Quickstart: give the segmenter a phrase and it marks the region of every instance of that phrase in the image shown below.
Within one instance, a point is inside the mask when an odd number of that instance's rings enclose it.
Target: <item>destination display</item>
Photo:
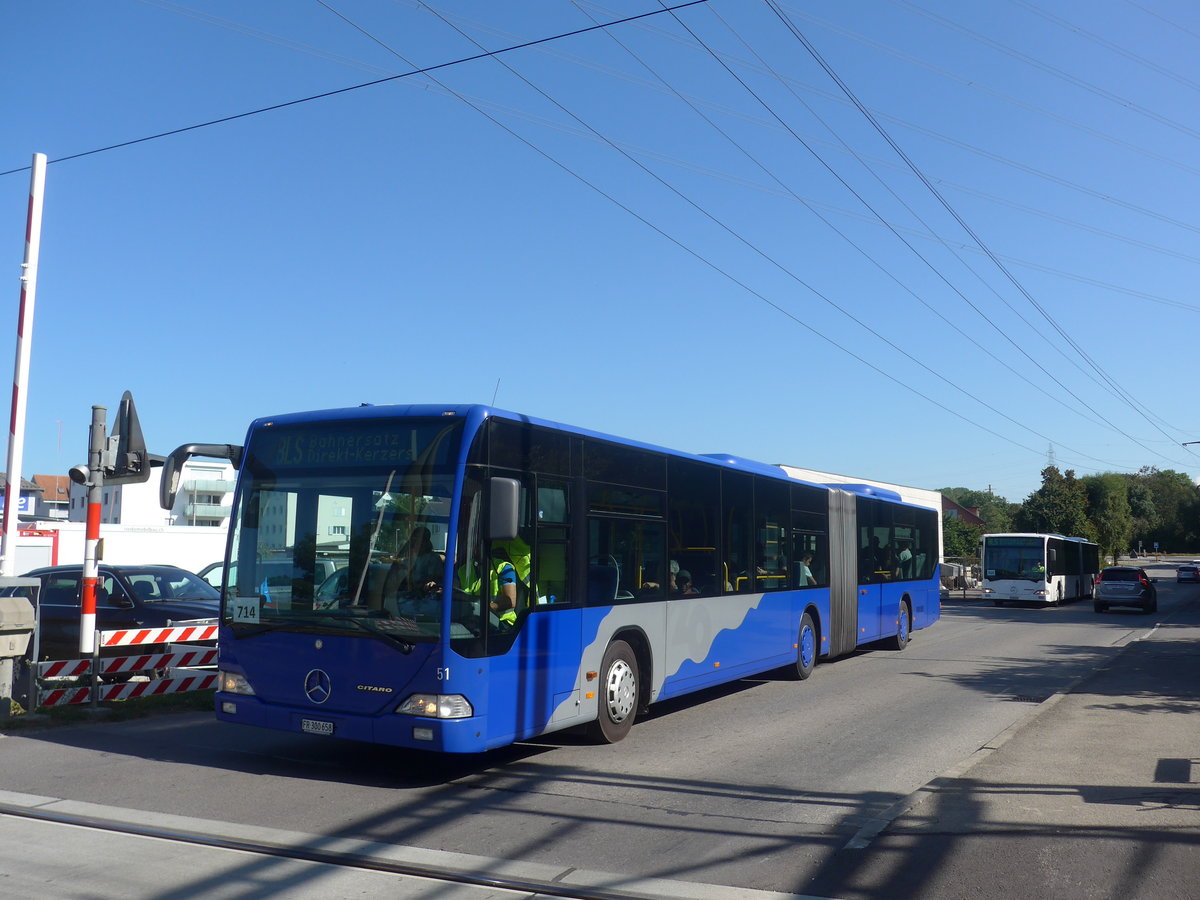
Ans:
[[[395,466],[404,468],[416,463],[434,466],[452,464],[461,423],[436,420],[422,424],[409,421],[399,425],[382,419],[369,422],[336,423],[332,426],[291,426],[259,429],[249,450],[254,462],[270,470],[299,468]]]

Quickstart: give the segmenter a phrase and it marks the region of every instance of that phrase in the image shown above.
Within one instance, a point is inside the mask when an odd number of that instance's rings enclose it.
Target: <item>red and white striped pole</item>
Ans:
[[[87,509],[81,598],[80,649],[81,654],[91,654],[95,651],[96,629],[96,590],[98,582],[98,556],[103,486],[103,457],[106,439],[106,407],[93,405],[89,439],[89,454],[87,488]]]
[[[21,281],[20,306],[10,424],[4,511],[3,547],[0,556],[0,576],[16,575],[16,552],[18,532],[18,518],[26,411],[26,394],[24,387],[28,377],[40,242],[46,165],[47,157],[43,154],[34,154],[33,159],[27,218],[25,251]]]

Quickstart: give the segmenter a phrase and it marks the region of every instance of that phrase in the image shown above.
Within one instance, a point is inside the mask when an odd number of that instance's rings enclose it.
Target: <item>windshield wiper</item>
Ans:
[[[395,646],[407,655],[413,651],[415,643],[390,632],[379,624],[386,614],[381,611],[372,610],[365,614],[341,610],[338,614],[318,613],[308,616],[292,614],[272,616],[270,620],[253,623],[231,623],[236,638],[247,638],[282,629],[308,633],[336,634],[348,624],[373,637],[382,639]]]
[[[371,635],[382,639],[394,645],[406,655],[411,653],[415,647],[414,643],[379,628],[377,624],[378,617],[362,618],[355,616],[337,616],[336,622],[351,622],[361,630]]]

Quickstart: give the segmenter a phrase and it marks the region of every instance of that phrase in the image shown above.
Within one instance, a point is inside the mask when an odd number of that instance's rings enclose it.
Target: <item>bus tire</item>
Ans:
[[[802,616],[799,627],[797,649],[797,659],[795,665],[789,668],[789,674],[797,680],[806,680],[812,673],[816,665],[819,650],[818,645],[818,638],[815,626],[809,613],[805,612]]]
[[[600,672],[601,677],[598,716],[590,729],[591,736],[600,743],[615,743],[623,739],[629,732],[636,717],[639,701],[639,675],[636,657],[629,644],[621,640],[615,640],[609,645],[604,655]]]
[[[911,627],[911,615],[908,600],[902,600],[898,611],[896,632],[889,642],[890,648],[901,651],[908,645]]]

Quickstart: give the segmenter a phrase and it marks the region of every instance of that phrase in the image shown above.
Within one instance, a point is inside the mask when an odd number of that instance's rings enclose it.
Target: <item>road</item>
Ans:
[[[1033,712],[1037,704],[1096,669],[1197,588],[1175,585],[1163,568],[1158,618],[1120,610],[1097,616],[1087,601],[1056,608],[998,608],[975,601],[946,603],[941,623],[917,634],[904,652],[873,650],[821,665],[806,683],[771,677],[748,680],[692,698],[660,704],[620,745],[592,746],[573,736],[555,736],[473,758],[441,758],[321,738],[257,731],[219,723],[198,714],[12,734],[0,740],[0,789],[116,807],[132,819],[166,813],[248,828],[301,832],[325,842],[366,841],[378,846],[422,848],[545,867],[545,871],[595,870],[622,879],[649,878],[802,894],[815,873],[849,841],[868,842],[897,803]]]

